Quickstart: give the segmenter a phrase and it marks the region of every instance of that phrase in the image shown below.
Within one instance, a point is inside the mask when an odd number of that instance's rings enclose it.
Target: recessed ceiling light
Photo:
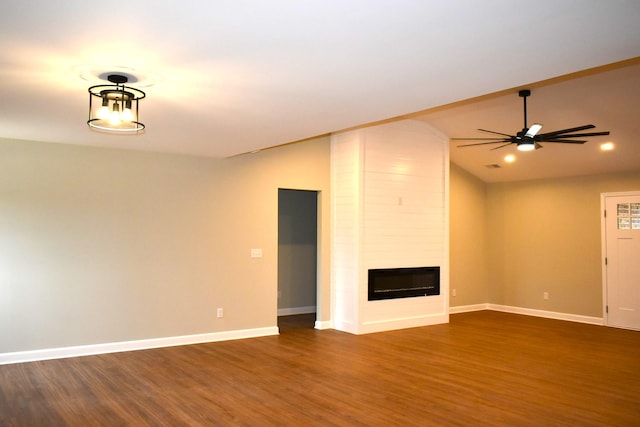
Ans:
[[[611,142],[607,142],[600,145],[600,149],[603,151],[610,151],[614,149],[614,144]]]
[[[511,163],[515,161],[516,159],[515,155],[511,154],[509,154],[504,157],[505,162]]]

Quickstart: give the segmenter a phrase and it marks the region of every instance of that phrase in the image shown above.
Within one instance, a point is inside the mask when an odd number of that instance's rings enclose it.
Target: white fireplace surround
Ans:
[[[332,315],[334,327],[339,330],[359,334],[448,322],[449,263],[448,258],[448,201],[449,169],[448,138],[424,122],[407,120],[331,135],[332,255]],[[440,295],[375,301],[368,301],[367,273],[369,269],[384,268],[417,267],[422,266],[440,266]]]

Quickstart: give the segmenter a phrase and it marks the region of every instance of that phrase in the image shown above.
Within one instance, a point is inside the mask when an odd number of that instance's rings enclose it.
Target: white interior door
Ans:
[[[605,284],[605,313],[606,325],[611,326],[640,330],[640,192],[628,193],[610,193],[602,195],[605,207],[604,234],[605,270],[604,274]]]

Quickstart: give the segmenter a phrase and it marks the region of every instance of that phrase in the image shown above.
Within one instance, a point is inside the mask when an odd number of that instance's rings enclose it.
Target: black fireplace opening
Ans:
[[[401,298],[440,295],[440,266],[433,267],[394,268],[376,269],[368,269],[368,301]]]

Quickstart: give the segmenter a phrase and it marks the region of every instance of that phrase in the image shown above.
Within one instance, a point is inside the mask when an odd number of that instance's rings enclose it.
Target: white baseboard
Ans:
[[[333,325],[331,321],[320,321],[316,320],[314,327],[316,329],[322,330],[331,329],[333,328]]]
[[[278,316],[296,315],[301,314],[308,314],[315,313],[316,311],[316,306],[306,306],[304,307],[300,307],[286,308],[278,309]]]
[[[6,353],[0,353],[0,365],[73,357],[166,347],[214,342],[277,335],[279,331],[277,326],[269,327],[191,335],[121,342],[59,348],[37,350]],[[561,320],[598,325],[604,325],[604,319],[600,317],[594,317],[493,304],[477,304],[473,305],[449,307],[449,314],[486,310],[491,310]],[[412,322],[395,325],[397,328],[406,327],[425,326],[429,324],[440,323],[446,319],[437,317],[426,323],[423,318],[418,324]],[[279,309],[278,315],[315,313],[316,307],[301,307],[293,309],[285,309],[287,314],[281,314]],[[331,329],[335,327],[332,321],[315,321],[315,329]],[[367,329],[364,333],[388,329],[390,325],[380,328],[369,324]]]
[[[604,325],[604,319],[600,317],[594,317],[572,314],[534,309],[485,303],[487,304],[481,304],[462,306],[458,306],[450,307],[449,313],[452,314],[484,310],[490,310],[547,318],[559,320],[573,321],[574,322],[598,325]]]
[[[484,303],[486,304],[480,304],[461,306],[453,306],[449,308],[449,313],[452,314],[469,312],[476,311],[486,310],[489,309],[489,304]]]
[[[283,316],[303,314],[307,314],[316,313],[317,309],[316,306],[309,306],[305,307],[289,308],[278,309],[278,316]],[[316,320],[314,324],[314,329],[323,330],[328,329],[332,329],[333,325],[332,321],[324,321]]]
[[[54,359],[101,354],[176,346],[250,338],[275,335],[279,334],[278,326],[270,327],[210,333],[152,339],[100,344],[17,352],[7,353],[0,353],[0,365]]]
[[[597,325],[604,325],[604,319],[601,317],[593,317],[573,314],[556,312],[534,309],[500,305],[492,304],[488,304],[488,309],[498,311],[539,317],[583,323]]]
[[[356,334],[364,334],[388,331],[393,330],[410,328],[434,325],[437,324],[448,323],[449,319],[448,313],[437,313],[433,314],[418,316],[380,320],[364,322],[360,325],[358,327]]]

